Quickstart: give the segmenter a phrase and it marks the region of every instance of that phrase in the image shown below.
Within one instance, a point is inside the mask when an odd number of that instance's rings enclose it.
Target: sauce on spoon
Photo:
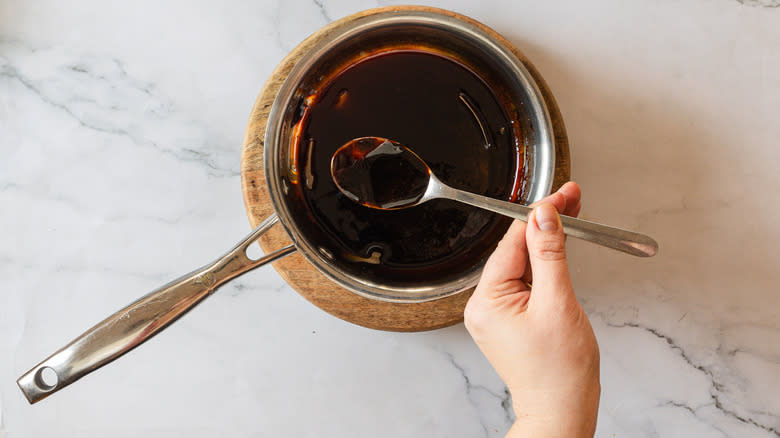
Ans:
[[[335,152],[331,161],[331,175],[337,187],[348,197],[356,202],[369,207],[381,209],[396,209],[411,206],[421,199],[425,192],[430,178],[430,170],[423,160],[408,148],[394,141],[378,137],[363,137],[349,141]]]

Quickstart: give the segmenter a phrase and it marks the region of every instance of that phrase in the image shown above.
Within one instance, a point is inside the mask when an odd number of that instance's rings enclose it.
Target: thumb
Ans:
[[[532,293],[529,302],[529,306],[540,305],[554,305],[562,303],[574,298],[574,294],[569,273],[565,249],[565,237],[559,216],[556,209],[552,204],[544,203],[536,207],[529,217],[526,233],[526,238],[533,281]]]

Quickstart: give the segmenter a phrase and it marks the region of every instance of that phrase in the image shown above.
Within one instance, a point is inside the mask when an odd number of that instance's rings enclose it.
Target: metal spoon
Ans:
[[[475,194],[449,187],[436,178],[426,163],[410,149],[394,141],[378,137],[364,137],[351,140],[334,153],[331,163],[331,174],[335,183],[341,192],[354,201],[372,208],[388,210],[412,207],[436,198],[450,199],[525,221],[532,208]],[[563,230],[568,235],[640,257],[650,257],[657,253],[658,245],[655,240],[645,235],[572,217],[560,215]]]

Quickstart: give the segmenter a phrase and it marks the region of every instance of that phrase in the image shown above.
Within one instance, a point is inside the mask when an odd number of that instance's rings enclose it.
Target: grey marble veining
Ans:
[[[34,407],[28,405],[14,383],[21,373],[104,317],[146,292],[222,253],[249,231],[239,186],[240,145],[251,106],[264,81],[286,53],[314,30],[352,12],[394,2],[349,0],[106,3],[5,0],[0,11],[0,277],[0,437],[97,436],[326,436],[501,437],[513,422],[510,394],[460,325],[427,333],[399,334],[367,330],[328,316],[297,295],[269,266],[235,280],[149,343]],[[561,107],[571,142],[574,179],[584,187],[584,217],[641,231],[657,238],[662,248],[658,257],[642,261],[575,241],[568,243],[575,288],[596,330],[602,354],[602,396],[597,437],[780,437],[780,269],[778,110],[780,106],[780,9],[776,0],[661,2],[541,2],[496,0],[487,2],[426,2],[461,12],[492,26],[523,50],[546,78]]]
[[[758,7],[765,7],[772,8],[780,6],[780,1],[776,0],[737,0],[742,4],[747,6]]]

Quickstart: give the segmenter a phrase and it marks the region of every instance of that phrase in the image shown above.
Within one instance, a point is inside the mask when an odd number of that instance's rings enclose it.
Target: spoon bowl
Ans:
[[[423,160],[410,149],[394,141],[378,137],[361,137],[350,141],[338,149],[334,154],[331,161],[331,174],[336,185],[342,193],[357,203],[377,209],[390,210],[405,208],[421,203],[433,176],[431,170]]]
[[[360,137],[347,142],[334,153],[331,162],[331,175],[338,189],[350,199],[367,207],[385,210],[409,208],[436,198],[450,199],[521,220],[527,221],[532,208],[522,205],[483,196],[453,188],[441,182],[422,159],[409,148],[397,142],[382,137]],[[649,257],[657,254],[658,244],[652,237],[630,231],[567,216],[560,215],[565,234],[637,256]]]

